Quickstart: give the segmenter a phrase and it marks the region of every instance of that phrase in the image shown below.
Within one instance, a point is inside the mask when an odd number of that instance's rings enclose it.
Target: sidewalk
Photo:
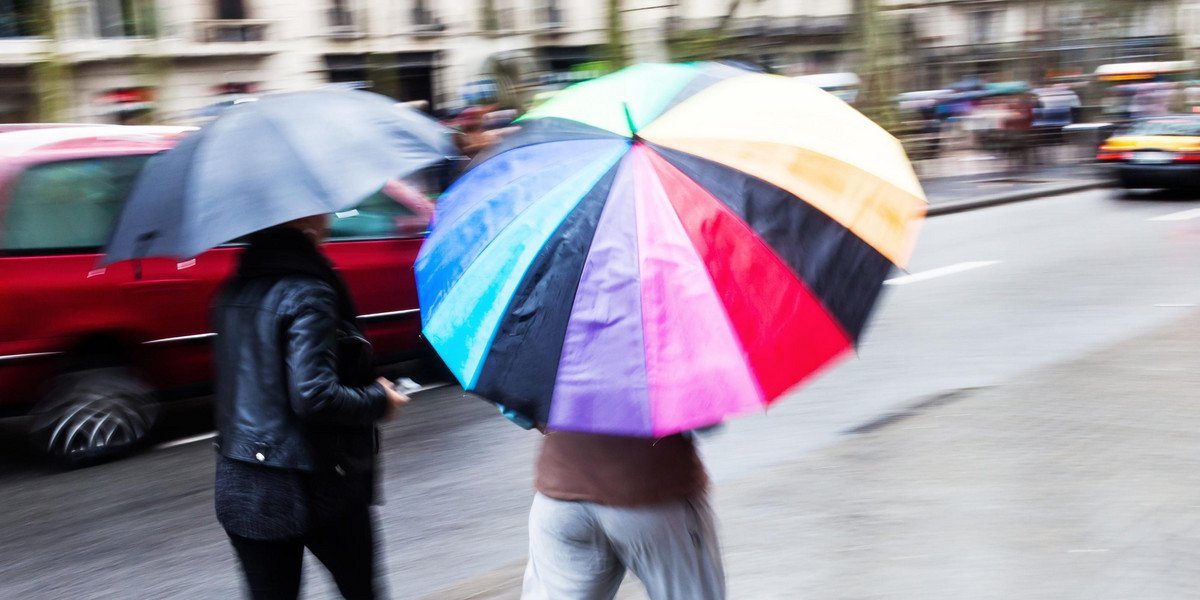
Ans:
[[[1063,190],[1099,185],[1103,178],[1093,165],[1078,161],[1065,155],[1065,150],[1049,157],[1048,165],[1021,172],[1010,171],[1002,159],[975,152],[954,152],[935,159],[920,161],[914,165],[931,206],[941,207],[962,202],[971,202],[990,199],[1003,203],[1005,197],[1023,199],[1061,194]]]
[[[1200,313],[1191,313],[1171,326],[1073,362],[1050,367],[1000,387],[949,394],[859,428],[840,443],[802,459],[722,485],[716,492],[732,600],[816,599],[919,599],[1172,600],[1200,595],[1192,570],[1200,557],[1200,400]],[[511,600],[518,599],[523,558],[505,567],[428,596],[422,600]],[[631,582],[618,597],[625,600],[645,598]]]

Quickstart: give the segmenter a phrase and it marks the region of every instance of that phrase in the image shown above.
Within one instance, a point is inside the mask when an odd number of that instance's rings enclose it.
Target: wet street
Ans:
[[[1097,349],[1171,323],[1200,304],[1200,285],[1195,258],[1200,255],[1200,202],[1161,195],[1131,196],[1110,190],[1097,190],[929,219],[907,273],[895,273],[858,353],[767,413],[734,422],[707,439],[702,447],[717,486],[826,447],[855,428],[883,426],[892,410],[960,391],[1009,383],[1040,367],[1086,355]],[[125,460],[78,471],[58,472],[30,460],[9,444],[0,460],[0,598],[232,598],[239,586],[233,555],[212,513],[212,448],[206,440],[175,445],[165,439],[155,450]],[[538,436],[509,424],[485,403],[465,396],[454,387],[421,394],[402,417],[384,428],[385,505],[378,508],[392,597],[459,597],[445,590],[464,580],[521,562],[525,552],[525,518],[530,498],[531,467]],[[172,434],[181,439],[205,433],[204,410],[193,407],[173,414]],[[323,570],[308,568],[305,598],[328,598],[333,590]]]

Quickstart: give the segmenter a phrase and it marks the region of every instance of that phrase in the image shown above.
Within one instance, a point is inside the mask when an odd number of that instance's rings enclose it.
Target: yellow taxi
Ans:
[[[1130,125],[1107,140],[1099,149],[1096,160],[1110,166],[1121,185],[1126,188],[1177,188],[1200,187],[1200,115],[1184,115],[1156,116],[1133,121]]]

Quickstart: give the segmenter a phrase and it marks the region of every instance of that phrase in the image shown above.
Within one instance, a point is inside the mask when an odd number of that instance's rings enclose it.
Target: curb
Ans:
[[[1087,190],[1108,186],[1107,182],[1100,180],[1090,180],[1086,181],[1077,181],[1041,186],[1032,189],[991,195],[978,198],[931,205],[926,212],[926,217],[931,217],[951,214],[1012,203]]]

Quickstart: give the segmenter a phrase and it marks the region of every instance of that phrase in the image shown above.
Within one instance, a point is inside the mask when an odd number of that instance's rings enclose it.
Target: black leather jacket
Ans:
[[[374,425],[386,412],[387,400],[384,388],[361,375],[355,377],[357,386],[347,384],[346,365],[339,365],[339,348],[347,338],[367,345],[353,325],[339,317],[335,289],[319,278],[302,275],[235,280],[221,295],[216,308],[216,414],[219,451],[226,457],[251,463],[308,471],[366,472],[373,469],[377,441]],[[359,347],[354,360],[367,361]],[[357,371],[370,373],[370,365],[363,365]]]

